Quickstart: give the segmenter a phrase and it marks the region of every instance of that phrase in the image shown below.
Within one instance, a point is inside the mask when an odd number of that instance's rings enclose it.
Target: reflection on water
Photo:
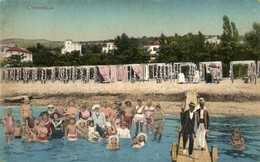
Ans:
[[[57,139],[59,140],[51,140],[46,143],[39,143],[35,142],[31,143],[25,142],[21,139],[16,139],[10,144],[4,144],[4,138],[3,127],[0,125],[0,160],[8,162],[37,161],[43,162],[49,161],[53,162],[82,161],[96,162],[97,161],[112,162],[110,161],[117,162],[125,161],[132,162],[159,162],[170,161],[170,151],[172,143],[177,143],[177,135],[176,130],[179,125],[179,117],[172,117],[167,117],[161,142],[159,143],[151,141],[152,137],[149,133],[148,136],[148,141],[145,147],[141,149],[133,149],[130,147],[131,141],[126,139],[120,141],[121,149],[118,151],[110,151],[106,150],[107,141],[103,141],[99,143],[91,143],[83,139],[80,139],[75,142],[69,142],[65,140]],[[219,116],[215,117],[210,117],[210,133],[207,138],[209,146],[214,145],[218,148],[219,154],[219,162],[235,161],[236,162],[253,162],[260,161],[260,119],[253,117],[224,117]],[[240,127],[242,135],[246,143],[247,149],[242,151],[232,150],[230,142],[230,136],[235,126]],[[16,107],[13,112],[13,116],[17,121],[19,118],[19,111]],[[34,116],[38,116],[43,109],[39,108],[34,108]],[[0,116],[4,116],[6,113],[6,108],[0,108]],[[133,124],[132,130],[134,130],[134,126]],[[132,137],[134,131],[132,131]]]

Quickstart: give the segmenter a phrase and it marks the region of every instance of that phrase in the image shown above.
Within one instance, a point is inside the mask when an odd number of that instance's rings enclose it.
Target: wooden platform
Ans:
[[[178,144],[173,144],[171,153],[172,159],[173,162],[192,162],[190,161],[197,162],[216,162],[218,158],[218,156],[217,149],[213,147],[211,149],[211,153],[210,153],[207,145],[207,141],[205,141],[205,150],[203,151],[198,150],[198,140],[196,137],[194,140],[193,159],[188,156],[189,140],[187,141],[186,146],[186,152],[184,155],[183,150],[183,141],[181,133],[180,135],[179,133]],[[186,94],[186,99],[185,108],[186,110],[189,109],[189,104],[192,100],[196,105],[197,103],[197,92],[195,91],[187,91]]]

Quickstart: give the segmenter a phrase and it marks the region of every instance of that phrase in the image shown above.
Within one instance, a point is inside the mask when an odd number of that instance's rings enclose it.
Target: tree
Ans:
[[[231,42],[238,42],[239,38],[239,36],[238,38],[239,35],[238,31],[234,22],[230,22],[229,18],[225,15],[224,14],[223,21],[223,34],[221,36],[221,41],[223,44],[227,44]]]
[[[245,39],[247,43],[251,45],[251,46],[256,48],[260,48],[260,23],[258,23],[254,22],[252,26],[254,28],[251,31],[246,33],[245,35]]]
[[[114,41],[115,45],[116,45],[117,49],[115,49],[113,53],[115,58],[116,59],[117,59],[119,64],[123,64],[140,63],[147,63],[149,59],[149,52],[144,49],[139,43],[137,39],[132,37],[130,39],[124,32],[121,36],[117,36]]]
[[[22,65],[22,59],[25,57],[22,55],[11,55],[10,57],[6,58],[1,62],[1,66],[6,66],[6,65],[10,67],[21,67]]]

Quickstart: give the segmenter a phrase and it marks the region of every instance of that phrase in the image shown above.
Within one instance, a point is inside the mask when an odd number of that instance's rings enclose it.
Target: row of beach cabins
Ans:
[[[222,62],[218,61],[213,61],[209,62],[199,62],[199,69],[196,64],[191,62],[162,63],[136,64],[112,65],[79,66],[66,66],[44,67],[9,67],[0,69],[1,82],[22,82],[26,83],[40,81],[45,84],[48,81],[54,82],[56,81],[60,81],[64,83],[80,81],[83,83],[87,83],[93,81],[97,83],[101,83],[126,82],[144,81],[155,80],[159,83],[162,81],[171,80],[177,81],[179,83],[197,83],[201,81],[208,81],[208,74],[211,78],[210,82],[213,82],[217,78],[221,80],[223,79],[222,67]],[[234,61],[230,62],[230,68],[229,73],[232,81],[234,77],[234,66],[247,66],[247,71],[245,76],[249,78],[255,77],[260,77],[260,61],[250,60],[244,61]]]

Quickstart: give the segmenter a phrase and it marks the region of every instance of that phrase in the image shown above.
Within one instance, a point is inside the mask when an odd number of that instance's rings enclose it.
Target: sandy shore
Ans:
[[[196,84],[177,84],[177,83],[168,81],[160,83],[156,83],[155,81],[130,83],[111,83],[101,84],[91,82],[86,84],[80,82],[64,84],[58,81],[54,83],[48,82],[45,84],[41,84],[40,82],[24,84],[22,83],[1,83],[0,99],[0,105],[5,106],[21,105],[21,102],[5,102],[6,98],[14,97],[24,95],[32,96],[31,104],[35,106],[45,106],[51,103],[56,105],[60,100],[65,104],[71,99],[75,100],[78,105],[86,104],[90,105],[96,103],[100,103],[104,100],[108,101],[112,104],[115,100],[119,100],[123,101],[130,100],[135,104],[136,99],[140,98],[146,102],[150,100],[155,104],[160,103],[165,113],[178,115],[181,107],[185,100],[185,91],[196,91],[198,94],[206,99],[206,105],[211,115],[231,115],[254,116],[260,116],[260,80],[257,84],[245,83],[241,80],[236,80],[233,84],[228,78],[219,84],[208,84],[204,83]]]

